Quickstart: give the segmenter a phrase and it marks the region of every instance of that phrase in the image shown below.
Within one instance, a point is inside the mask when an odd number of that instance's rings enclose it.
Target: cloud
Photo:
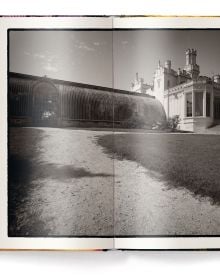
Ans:
[[[32,53],[27,51],[24,51],[24,55],[33,57],[34,59],[45,60],[52,61],[55,57],[56,59],[56,56],[47,51],[43,53],[41,52]]]
[[[35,53],[34,52],[33,57],[37,59],[43,59],[47,57],[43,54],[41,53],[40,53]]]
[[[24,51],[24,55],[29,56],[38,61],[39,61],[42,68],[44,70],[48,72],[57,72],[59,71],[58,66],[57,60],[57,56],[52,53],[48,51],[43,52],[39,52],[31,53],[27,51]]]
[[[83,49],[89,51],[94,51],[95,49],[91,47],[90,47],[83,42],[80,42],[78,46],[79,49]]]
[[[24,55],[29,56],[31,56],[31,53],[27,51],[24,51]]]
[[[98,46],[102,46],[106,45],[106,42],[102,41],[103,42],[96,41],[98,42],[93,42],[93,45]]]
[[[49,72],[58,72],[58,68],[57,65],[54,65],[48,62],[42,65],[42,67],[43,69]]]
[[[74,47],[82,50],[91,51],[89,52],[94,51],[96,50],[92,47],[86,44],[85,42],[81,41],[75,41]]]
[[[31,53],[27,51],[24,51],[24,55],[28,56],[32,56],[34,58],[39,59],[37,58],[41,59],[45,58],[45,55],[42,53]]]

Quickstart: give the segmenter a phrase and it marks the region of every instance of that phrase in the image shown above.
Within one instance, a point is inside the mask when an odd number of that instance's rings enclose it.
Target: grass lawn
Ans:
[[[102,136],[97,139],[99,145],[104,147],[105,152],[121,160],[125,159],[138,162],[147,169],[156,173],[159,174],[159,178],[167,182],[170,187],[183,187],[202,197],[210,197],[213,203],[220,204],[220,136],[216,135],[176,134],[133,134],[119,134]],[[114,137],[114,146],[112,146],[112,137]]]

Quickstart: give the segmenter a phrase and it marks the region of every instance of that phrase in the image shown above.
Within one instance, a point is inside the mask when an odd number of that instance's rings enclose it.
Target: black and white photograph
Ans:
[[[14,29],[8,29],[8,237],[137,237],[160,236],[220,236],[220,54],[220,29],[104,29],[96,30],[59,29]]]

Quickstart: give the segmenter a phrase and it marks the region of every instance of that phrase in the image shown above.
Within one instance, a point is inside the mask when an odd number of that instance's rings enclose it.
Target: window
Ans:
[[[195,116],[203,116],[203,92],[195,92]]]
[[[170,81],[168,79],[167,83],[167,87],[169,90],[170,86]]]
[[[158,89],[160,86],[160,80],[157,80]]]
[[[186,112],[187,110],[186,114],[187,112],[186,116],[188,117],[192,117],[192,93],[187,93],[186,96],[186,110],[187,108]]]
[[[210,117],[210,111],[211,111],[210,107],[211,103],[210,100],[211,102],[210,93],[206,93],[206,116],[209,117]]]

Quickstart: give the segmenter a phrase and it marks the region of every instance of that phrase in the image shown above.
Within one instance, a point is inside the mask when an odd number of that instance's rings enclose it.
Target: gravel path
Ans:
[[[25,200],[20,201],[16,214],[17,218],[17,227],[14,231],[19,233],[19,235],[42,236],[78,236],[87,235],[92,236],[96,235],[100,236],[113,235],[113,161],[102,152],[102,148],[95,143],[95,137],[100,135],[111,133],[109,132],[103,132],[50,128],[34,128],[44,134],[39,144],[37,160],[38,166],[36,171],[40,175],[29,174],[31,178],[28,184],[28,194]],[[32,161],[36,160],[33,156]]]
[[[208,199],[200,199],[194,196],[188,191],[184,189],[170,189],[165,183],[158,180],[147,170],[135,162],[124,160],[123,161],[115,160],[116,181],[115,182],[115,234],[118,235],[220,235],[220,206],[212,205]]]

